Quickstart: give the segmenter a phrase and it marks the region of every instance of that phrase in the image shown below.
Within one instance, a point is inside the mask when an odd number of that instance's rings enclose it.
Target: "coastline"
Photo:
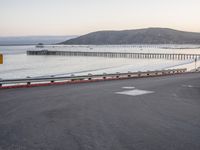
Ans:
[[[189,62],[184,64],[178,65],[168,68],[166,69],[172,69],[185,68],[187,69],[187,72],[191,72],[195,71],[195,61],[191,61]],[[196,64],[196,68],[199,72],[200,70],[200,60],[197,60]]]

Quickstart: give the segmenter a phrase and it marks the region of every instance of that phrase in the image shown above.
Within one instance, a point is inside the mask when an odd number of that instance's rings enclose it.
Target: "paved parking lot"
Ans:
[[[200,150],[200,73],[190,74],[161,77],[146,78],[89,83],[65,85],[41,87],[0,90],[0,149],[5,150],[94,150]]]

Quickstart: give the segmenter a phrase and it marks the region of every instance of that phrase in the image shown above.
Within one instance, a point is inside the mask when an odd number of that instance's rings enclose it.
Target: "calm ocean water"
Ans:
[[[4,64],[0,66],[0,78],[4,79],[13,78],[24,78],[28,76],[32,77],[47,76],[55,75],[56,76],[70,75],[72,74],[77,75],[81,75],[90,73],[94,74],[111,73],[121,72],[136,71],[157,70],[162,69],[166,69],[170,67],[179,65],[191,62],[189,61],[164,60],[154,59],[134,59],[112,58],[90,57],[78,57],[56,56],[27,56],[26,53],[27,50],[40,50],[32,46],[0,46],[0,53],[4,53]],[[200,54],[200,46],[196,45],[140,45],[129,45],[123,46],[119,45],[107,46],[109,45],[95,46],[76,46],[52,45],[48,45],[43,48],[50,50],[83,51],[104,51],[127,52],[131,52],[154,53],[189,53]]]

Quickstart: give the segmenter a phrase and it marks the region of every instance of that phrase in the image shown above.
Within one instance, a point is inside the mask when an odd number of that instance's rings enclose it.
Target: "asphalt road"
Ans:
[[[179,75],[167,77],[160,77],[136,79],[112,81],[89,83],[65,85],[16,89],[0,90],[0,149],[5,150],[200,150],[200,73],[193,74]],[[153,93],[135,96],[119,94],[115,93],[132,90],[127,88],[123,90],[123,87],[134,87],[138,90],[152,91]]]

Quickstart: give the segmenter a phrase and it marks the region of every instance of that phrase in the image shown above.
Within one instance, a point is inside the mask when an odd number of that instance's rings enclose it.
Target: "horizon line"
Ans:
[[[192,31],[180,29],[173,28],[167,27],[145,27],[143,28],[137,28],[121,29],[117,30],[115,29],[111,29],[97,30],[88,32],[84,34],[75,35],[74,33],[74,35],[72,34],[66,35],[68,34],[64,35],[59,35],[53,34],[47,35],[49,34],[45,35],[16,35],[0,36],[0,38],[4,38],[15,37],[54,37],[58,36],[56,37],[72,36],[80,36],[91,33],[95,32],[108,31],[128,31],[135,30],[150,29],[167,29],[179,31],[184,32],[196,33],[200,33],[200,31]]]

